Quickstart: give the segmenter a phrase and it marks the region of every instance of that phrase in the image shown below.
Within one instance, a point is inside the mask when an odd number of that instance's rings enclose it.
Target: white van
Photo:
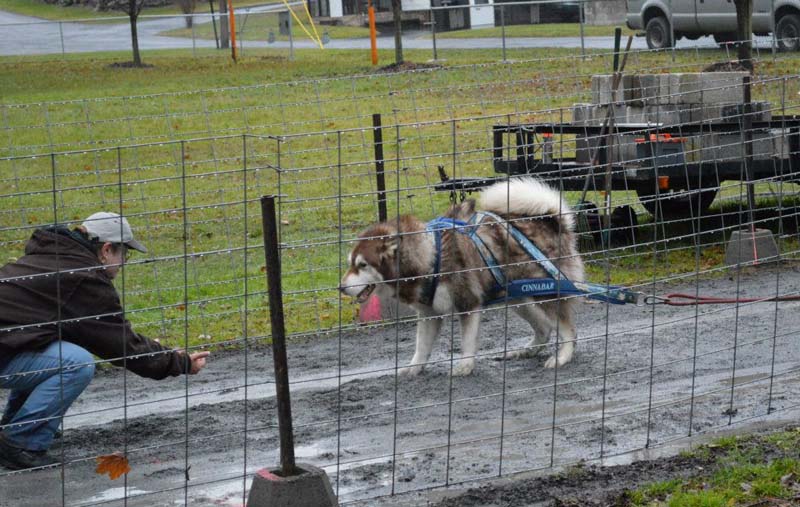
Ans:
[[[652,49],[660,49],[671,47],[682,36],[693,40],[705,35],[712,35],[717,43],[724,45],[736,39],[737,24],[736,9],[733,0],[627,0],[627,12],[626,19],[628,27],[634,30],[645,30],[648,47]],[[800,0],[754,0],[752,25],[755,35],[766,35],[774,32],[780,51],[800,50]]]

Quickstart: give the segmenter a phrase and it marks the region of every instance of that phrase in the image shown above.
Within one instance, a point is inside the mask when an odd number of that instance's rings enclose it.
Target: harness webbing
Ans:
[[[434,235],[435,249],[435,257],[433,269],[433,276],[425,280],[423,284],[420,302],[423,304],[431,305],[438,285],[439,275],[441,267],[441,246],[442,241],[441,234],[443,230],[454,230],[463,231],[463,228],[467,226],[467,223],[456,219],[439,217],[426,223],[426,231]]]
[[[471,239],[484,263],[489,269],[495,280],[494,292],[506,291],[504,297],[485,301],[485,306],[520,298],[546,296],[585,296],[614,304],[639,303],[639,294],[621,287],[601,285],[588,282],[571,282],[555,264],[536,247],[534,243],[518,229],[495,214],[487,211],[477,211],[468,222],[446,217],[439,217],[426,224],[426,230],[434,235],[435,249],[435,258],[432,277],[428,278],[423,286],[421,300],[422,304],[432,304],[440,276],[441,262],[442,231],[451,230],[464,235]],[[476,232],[485,217],[493,218],[498,224],[507,227],[508,233],[515,239],[531,258],[539,264],[552,278],[526,279],[507,281],[495,257],[484,241]]]

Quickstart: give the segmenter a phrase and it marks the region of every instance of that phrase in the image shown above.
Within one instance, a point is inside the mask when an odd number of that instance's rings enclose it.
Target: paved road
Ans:
[[[129,26],[126,19],[120,19],[120,23],[66,22],[62,23],[45,21],[35,18],[0,11],[0,55],[23,55],[91,52],[100,51],[127,51],[131,46]],[[208,40],[159,36],[160,32],[185,26],[183,18],[177,16],[158,18],[141,18],[138,24],[140,48],[145,51],[150,49],[201,48],[214,47],[214,41]],[[581,37],[558,37],[554,38],[506,38],[506,48],[581,48]],[[440,38],[436,40],[438,49],[473,49],[502,48],[502,38],[450,39]],[[416,31],[404,34],[403,45],[405,49],[432,49],[432,41],[427,31]],[[335,39],[325,46],[332,49],[369,49],[369,39]],[[589,49],[612,49],[613,37],[584,37],[584,46]],[[705,37],[696,41],[680,40],[677,48],[716,48],[713,38]],[[244,48],[263,47],[288,48],[289,42],[279,41],[271,44],[265,41],[244,41]],[[394,37],[388,36],[378,38],[378,46],[382,49],[394,49]],[[316,48],[316,44],[308,39],[302,38],[294,42],[294,48]],[[646,49],[644,38],[635,38],[632,47],[636,49]],[[763,38],[757,42],[759,47],[766,49],[770,47],[770,38]],[[249,12],[259,12],[254,8]]]

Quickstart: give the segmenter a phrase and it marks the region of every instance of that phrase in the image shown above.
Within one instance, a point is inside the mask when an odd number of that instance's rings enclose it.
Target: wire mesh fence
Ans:
[[[412,2],[404,3],[400,16],[403,24],[402,47],[408,49],[425,50],[435,61],[454,49],[496,49],[497,58],[504,61],[513,48],[579,48],[583,57],[598,49],[609,48],[613,42],[611,25],[625,25],[644,37],[638,38],[634,47],[662,50],[726,47],[731,50],[737,43],[734,5],[701,6],[697,24],[688,21],[696,17],[693,6],[662,6],[641,11],[642,5],[621,3],[617,0],[583,0],[572,2],[557,0],[530,0],[518,2],[493,2],[462,5],[437,5]],[[235,8],[235,37],[230,36],[230,20],[227,12],[214,12],[214,7],[186,14],[140,14],[137,18],[139,48],[146,55],[159,50],[190,50],[192,58],[226,57],[234,41],[241,57],[266,54],[294,59],[296,49],[369,49],[371,44],[366,2],[335,1],[305,5],[300,2],[276,3]],[[0,42],[0,55],[50,55],[60,59],[76,53],[130,51],[132,47],[128,16],[118,13],[110,16],[52,21],[10,14],[1,19],[0,25],[8,37]],[[772,53],[796,49],[797,8],[766,3],[756,9],[753,40],[759,49]],[[391,4],[379,1],[375,6],[377,21],[377,48],[393,50],[395,42]],[[663,31],[655,41],[646,24],[654,17],[663,19]],[[95,55],[101,58],[119,58],[112,53]]]
[[[300,2],[275,3],[238,8],[234,11],[235,38],[230,36],[230,19],[227,12],[215,12],[212,4],[207,13],[198,12],[206,6],[197,6],[197,12],[173,15],[151,14],[146,9],[137,18],[139,48],[146,53],[161,49],[190,49],[192,57],[208,57],[216,53],[208,49],[228,50],[234,43],[242,57],[269,48],[291,59],[295,48],[315,48],[362,49],[370,47],[367,3],[344,1],[304,5]],[[446,7],[415,4],[405,4],[401,16],[404,27],[404,47],[429,50],[437,58],[437,33],[442,47],[448,47],[448,32],[470,33],[472,28],[483,29],[475,34],[494,40],[491,45],[497,49],[504,48],[514,35],[547,37],[554,27],[562,27],[564,33],[580,39],[578,47],[597,45],[597,40],[584,41],[583,1],[566,3],[554,0],[537,0],[494,5],[490,4]],[[105,51],[130,50],[132,46],[128,15],[110,12],[108,16],[50,21],[8,14],[0,24],[9,37],[8,43],[0,45],[0,53],[8,55],[51,54],[64,58],[71,53],[97,52],[100,40]],[[382,49],[391,47],[394,42],[392,9],[390,3],[380,2],[376,6],[376,36]],[[601,19],[604,24],[623,23],[618,2],[595,1],[590,3],[590,11],[610,11],[614,16]],[[510,31],[507,40],[505,25],[527,25],[532,31]],[[607,35],[608,29],[593,29]],[[496,31],[484,30],[496,26]]]
[[[316,27],[312,27],[299,3],[290,1],[287,6],[276,4],[236,10],[236,37],[230,37],[230,21],[228,13],[175,15],[142,14],[136,17],[138,48],[144,56],[167,50],[189,50],[187,57],[209,57],[213,55],[227,57],[235,40],[239,56],[246,57],[249,50],[271,48],[276,56],[293,58],[296,37],[303,37],[297,47],[315,47],[317,36],[321,39],[327,32],[317,34]],[[28,17],[20,18],[14,16],[0,24],[8,37],[0,47],[0,53],[6,55],[45,55],[65,59],[75,54],[122,51],[131,51],[133,46],[129,18],[126,14],[117,13],[107,17],[54,21]],[[290,7],[306,19],[306,23],[292,27],[289,14]],[[113,54],[96,55],[101,58],[119,58]]]
[[[0,121],[5,133],[0,153],[5,156],[86,149],[246,133],[260,135],[283,135],[364,127],[375,112],[387,117],[395,124],[536,111],[540,117],[561,121],[555,115],[559,108],[591,102],[591,75],[613,72],[614,50],[599,50],[585,60],[571,51],[550,50],[552,57],[535,56],[507,62],[424,68],[415,72],[379,72],[363,75],[237,87],[212,88],[179,92],[58,101],[0,104]],[[666,71],[699,72],[709,65],[736,58],[733,53],[697,49],[677,52],[676,61],[668,51],[631,50],[628,66],[629,73],[658,73]],[[764,78],[792,72],[793,54],[773,54],[755,49],[754,61]],[[753,88],[753,100],[763,101],[768,90],[765,84]]]
[[[214,351],[206,371],[157,384],[106,366],[119,356],[96,359],[99,374],[63,419],[63,435],[51,449],[65,465],[33,471],[0,472],[4,499],[17,505],[103,505],[242,505],[255,470],[279,462],[270,350],[259,196],[276,194],[297,457],[327,470],[341,503],[356,505],[390,504],[399,494],[598,459],[610,464],[632,453],[677,442],[733,424],[796,419],[798,405],[797,258],[798,76],[780,73],[785,57],[759,61],[767,71],[749,81],[743,73],[697,73],[715,57],[698,51],[669,62],[670,54],[632,53],[624,75],[609,76],[613,54],[592,57],[599,69],[559,78],[553,71],[578,58],[497,64],[406,74],[136,97],[3,106],[8,145],[0,164],[5,189],[0,197],[0,240],[5,262],[18,261],[33,230],[52,224],[77,224],[99,208],[126,216],[149,251],[127,259],[115,284],[134,329],[168,347]],[[539,177],[553,188],[565,205],[541,214],[553,221],[572,216],[586,281],[638,291],[644,304],[619,306],[559,293],[533,304],[522,297],[494,307],[416,313],[381,295],[381,311],[342,299],[340,281],[355,264],[348,255],[363,230],[383,215],[391,223],[410,213],[424,224],[492,183],[512,181],[522,175]],[[546,368],[551,345],[527,344],[534,330],[517,313],[568,302],[575,306],[576,352],[572,361]],[[457,376],[463,337],[458,322],[474,312],[482,328],[472,376]],[[442,327],[419,376],[402,374],[416,347],[416,329],[435,321]],[[95,474],[95,458],[123,452],[132,468],[119,485]],[[724,298],[730,304],[678,306],[673,293]],[[486,266],[465,265],[440,271],[440,288],[463,273],[488,273]],[[376,282],[389,287],[432,278],[425,269]],[[392,234],[425,245],[433,235],[423,227]],[[54,324],[50,321],[4,324],[5,333]],[[431,250],[419,247],[406,260],[429,266]],[[754,240],[756,234],[774,239],[774,251]],[[565,343],[558,323],[551,341]],[[451,221],[450,237],[466,226]],[[40,275],[70,277],[70,270]],[[576,256],[556,254],[555,263]]]

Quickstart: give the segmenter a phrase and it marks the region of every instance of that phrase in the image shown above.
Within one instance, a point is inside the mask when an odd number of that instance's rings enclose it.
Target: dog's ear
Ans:
[[[448,210],[447,215],[445,215],[449,217],[466,219],[470,217],[475,213],[476,205],[476,201],[473,199],[469,199],[460,203],[452,204]]]
[[[463,214],[471,216],[475,213],[476,205],[475,199],[468,199],[462,203],[461,207],[461,211]]]
[[[386,236],[382,238],[381,244],[379,250],[380,254],[382,258],[393,258],[396,254],[397,250],[399,246],[399,236]]]

